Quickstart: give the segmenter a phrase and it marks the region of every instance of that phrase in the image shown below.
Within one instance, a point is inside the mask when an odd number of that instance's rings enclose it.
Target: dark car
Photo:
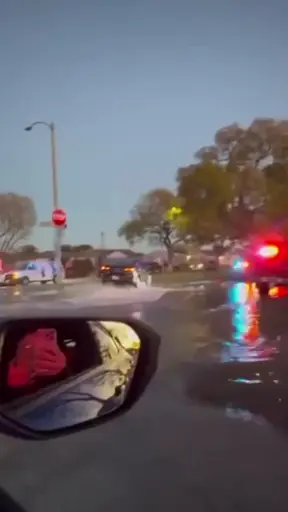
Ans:
[[[89,276],[95,272],[95,267],[93,264],[92,260],[89,258],[70,258],[72,259],[68,260],[65,266],[65,270],[66,276],[67,279],[84,278]]]
[[[232,280],[256,283],[262,295],[267,295],[270,289],[273,285],[288,284],[288,240],[283,237],[275,237],[261,240],[257,240],[251,241],[233,262],[230,271],[230,276]]]
[[[147,286],[151,285],[151,275],[150,273],[141,262],[133,260],[127,258],[119,259],[114,259],[110,258],[112,259],[107,259],[105,263],[101,266],[100,277],[102,284],[112,283],[115,284],[128,285],[136,287]]]
[[[219,261],[217,257],[218,256],[210,256],[205,260],[204,265],[205,270],[217,270],[219,266]]]

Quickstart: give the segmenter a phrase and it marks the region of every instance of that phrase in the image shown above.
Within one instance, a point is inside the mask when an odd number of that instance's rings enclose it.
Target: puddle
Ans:
[[[183,373],[185,381],[185,393],[190,401],[221,407],[227,417],[233,420],[256,423],[262,425],[269,423],[286,430],[288,426],[288,333],[287,304],[282,303],[275,309],[275,294],[264,303],[260,299],[256,288],[254,284],[237,283],[228,288],[228,302],[225,307],[219,307],[209,311],[206,320],[215,339],[200,346],[192,362],[187,364]],[[274,321],[272,325],[269,319],[271,315],[270,308],[274,312]],[[278,322],[276,315],[281,315]]]

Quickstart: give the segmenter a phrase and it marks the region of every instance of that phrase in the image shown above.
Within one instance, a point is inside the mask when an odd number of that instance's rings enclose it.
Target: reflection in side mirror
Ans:
[[[0,345],[1,350],[0,373],[0,426],[2,417],[30,431],[47,434],[69,428],[101,418],[119,410],[128,398],[134,379],[139,378],[137,374],[141,352],[151,341],[143,325],[137,321],[124,321],[75,318],[13,320],[5,324],[2,331]],[[149,374],[148,381],[153,376]],[[147,360],[145,364],[147,371]]]

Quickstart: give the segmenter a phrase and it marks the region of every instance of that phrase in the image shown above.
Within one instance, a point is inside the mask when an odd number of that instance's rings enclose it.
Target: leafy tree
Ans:
[[[225,237],[227,229],[227,221],[229,214],[229,208],[233,200],[233,182],[230,175],[222,165],[206,161],[191,168],[189,173],[178,174],[178,194],[182,201],[183,210],[186,220],[186,229],[195,239],[201,243],[213,240],[214,236]]]
[[[248,127],[243,127],[235,123],[222,128],[216,132],[213,145],[200,148],[195,155],[196,161],[189,166],[179,169],[177,175],[177,195],[165,189],[153,190],[142,196],[132,211],[130,220],[124,223],[118,232],[131,244],[146,238],[151,243],[163,243],[170,252],[169,245],[174,246],[177,237],[185,238],[189,235],[201,243],[214,239],[241,238],[256,230],[266,229],[270,222],[288,217],[288,121],[269,118],[255,118]],[[181,214],[171,220],[166,217],[174,204],[182,207]]]
[[[273,183],[278,184],[282,186],[286,185],[288,181],[288,162],[286,163],[275,162],[264,167],[263,169],[263,173],[268,183],[267,184]]]
[[[28,244],[21,246],[18,251],[13,253],[15,257],[16,258],[21,260],[25,259],[26,260],[35,259],[41,257],[41,253],[35,245],[31,244]]]
[[[257,118],[247,128],[241,127],[236,123],[221,129],[216,133],[214,146],[201,148],[195,156],[202,162],[210,161],[224,164],[233,178],[233,184],[234,196],[230,213],[230,226],[235,235],[244,236],[250,231],[257,212],[265,210],[266,216],[278,217],[287,213],[284,189],[288,188],[288,173],[284,170],[288,163],[288,122],[284,120],[278,121],[272,118]]]
[[[65,253],[71,252],[73,249],[73,247],[69,244],[65,244],[61,245],[61,251]]]
[[[218,130],[215,135],[215,145],[207,148],[201,148],[195,156],[202,161],[210,155],[219,163],[223,163],[233,165],[238,168],[244,166],[250,166],[254,168],[261,167],[267,158],[279,158],[283,153],[281,148],[283,147],[283,138],[287,132],[287,122],[278,122],[271,118],[257,118],[247,127],[242,127],[235,123]]]
[[[223,163],[234,178],[234,187],[235,201],[244,208],[257,208],[262,204],[263,194],[265,187],[263,174],[261,170],[268,158],[272,158],[278,152],[280,132],[283,128],[272,119],[256,119],[246,128],[241,127],[236,123],[221,129],[215,134],[215,145],[208,149],[210,155],[213,149],[214,156],[218,163]],[[203,160],[207,154],[207,148],[202,148],[196,155]]]
[[[146,224],[144,219],[140,218],[133,218],[130,220],[125,221],[119,229],[118,232],[118,237],[124,237],[129,245],[132,247],[134,244],[143,240],[147,234],[150,235],[150,231],[151,227]]]
[[[39,249],[34,245],[32,244],[22,245],[19,251],[20,253],[29,254],[35,254],[35,255],[39,254]]]
[[[0,196],[0,250],[8,252],[18,248],[20,243],[27,239],[30,236],[33,229],[36,224],[36,213],[33,201],[28,197],[13,193],[2,193]]]
[[[266,215],[272,222],[288,217],[288,203],[287,199],[288,195],[288,162],[282,161],[284,163],[276,162],[266,166],[263,171],[266,181],[266,188],[265,207]]]
[[[165,189],[154,189],[143,195],[140,198],[130,213],[131,219],[125,222],[118,231],[118,235],[125,238],[130,245],[134,244],[145,239],[152,245],[163,245],[167,250],[168,262],[171,263],[173,256],[175,244],[184,237],[183,220],[179,214],[174,217],[168,214],[173,212],[173,207],[179,206],[179,199],[172,191]]]

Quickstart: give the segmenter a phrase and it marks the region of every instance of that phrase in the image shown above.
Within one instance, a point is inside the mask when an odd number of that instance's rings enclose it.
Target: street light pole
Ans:
[[[53,209],[59,208],[58,174],[57,160],[56,147],[56,131],[54,123],[48,123],[44,121],[36,121],[30,125],[25,128],[25,131],[30,131],[37,125],[44,125],[50,130],[51,157],[52,181],[52,195]],[[63,229],[62,227],[54,227],[54,249],[56,268],[58,272],[57,275],[57,281],[61,281],[62,277],[61,272],[58,271],[61,269],[61,245]]]
[[[101,239],[100,245],[101,249],[105,249],[105,233],[102,231],[100,235]]]
[[[50,126],[51,148],[51,157],[52,175],[53,197],[53,206],[55,210],[59,207],[58,188],[58,170],[57,165],[56,144],[56,139],[55,124],[51,122]]]

